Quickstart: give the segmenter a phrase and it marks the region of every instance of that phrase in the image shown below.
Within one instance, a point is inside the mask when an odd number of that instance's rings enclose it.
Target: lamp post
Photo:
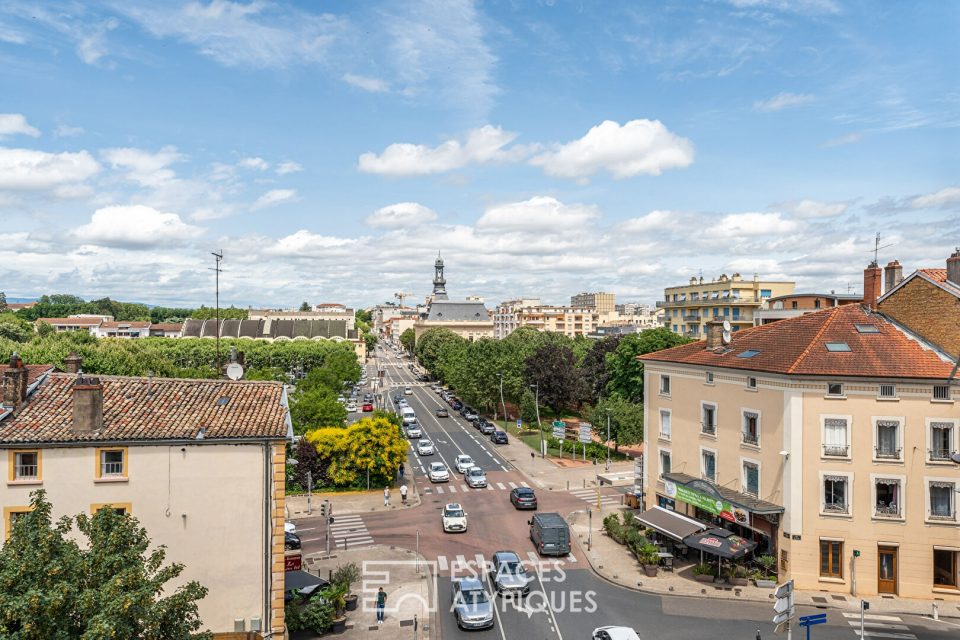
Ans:
[[[499,378],[499,388],[500,394],[501,404],[503,411],[503,417],[505,424],[505,431],[507,428],[506,424],[507,420],[507,415],[504,398],[503,391],[503,373],[498,371],[497,375]]]
[[[540,434],[540,448],[541,458],[545,457],[544,443],[542,427],[540,420],[538,395],[539,387],[538,383],[535,383],[529,386],[535,389],[535,408],[539,434]]]
[[[611,418],[610,413],[610,408],[606,409],[607,417],[607,431],[606,446],[607,452],[605,468],[606,471],[609,471],[611,462],[610,455],[610,422]]]

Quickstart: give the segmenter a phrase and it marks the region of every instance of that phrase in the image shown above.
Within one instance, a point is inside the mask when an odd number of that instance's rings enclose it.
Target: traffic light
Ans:
[[[322,517],[326,517],[327,513],[327,502],[325,499],[321,504],[321,515]]]

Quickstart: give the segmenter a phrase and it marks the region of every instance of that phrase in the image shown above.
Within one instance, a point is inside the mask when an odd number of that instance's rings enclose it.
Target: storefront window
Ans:
[[[843,543],[839,541],[834,541],[820,540],[820,576],[827,577],[842,578],[842,559]]]
[[[934,549],[933,554],[933,565],[934,569],[933,582],[935,587],[948,588],[958,588],[958,556],[960,556],[960,552],[948,550]]]

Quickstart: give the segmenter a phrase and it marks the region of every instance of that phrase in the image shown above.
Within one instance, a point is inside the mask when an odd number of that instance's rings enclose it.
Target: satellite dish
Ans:
[[[229,379],[234,380],[239,380],[243,376],[244,370],[241,364],[236,363],[232,363],[227,366],[226,370],[226,374]]]
[[[730,343],[731,339],[731,335],[730,331],[725,330],[722,334],[722,341],[725,345]]]
[[[724,320],[723,323],[723,331],[727,333],[731,332],[732,327],[731,326],[731,322],[730,324],[729,320]]]

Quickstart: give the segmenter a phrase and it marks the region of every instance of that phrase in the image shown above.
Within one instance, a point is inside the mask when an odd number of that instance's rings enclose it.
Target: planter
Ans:
[[[331,629],[330,628],[331,633],[343,633],[346,629],[346,624],[347,620],[346,616],[339,616],[341,617],[336,617],[332,620]]]
[[[643,565],[643,569],[647,577],[656,577],[658,574],[658,565]]]
[[[742,577],[731,577],[727,579],[730,585],[737,586],[749,586],[749,579]]]
[[[345,611],[356,611],[358,604],[358,594],[350,594],[345,597]]]
[[[766,588],[771,589],[775,588],[777,583],[775,579],[754,579],[755,583],[758,588]]]
[[[712,583],[714,579],[714,576],[709,574],[694,574],[694,579],[699,582]]]

